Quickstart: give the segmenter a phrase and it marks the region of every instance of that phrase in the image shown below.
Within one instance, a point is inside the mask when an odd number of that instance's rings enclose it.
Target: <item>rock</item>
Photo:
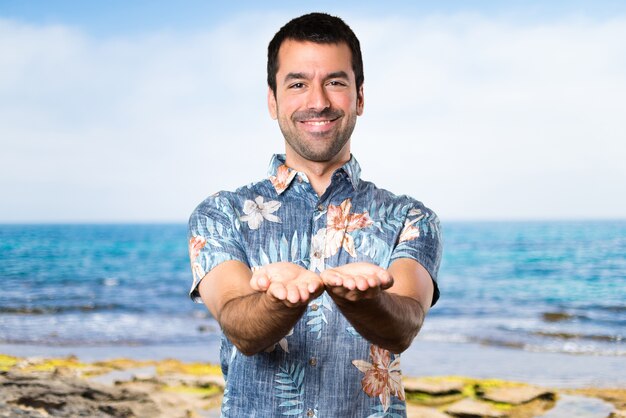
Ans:
[[[143,372],[145,373],[136,373],[132,375],[131,380],[134,381],[155,381],[157,380],[154,373],[147,373]]]
[[[490,401],[515,405],[518,405],[529,402],[537,398],[540,398],[548,400],[553,400],[557,397],[554,392],[542,388],[531,386],[519,386],[517,387],[507,387],[488,389],[481,395],[482,398]]]
[[[156,417],[160,415],[160,410],[147,394],[103,386],[83,380],[49,372],[33,373],[24,373],[16,371],[0,372],[0,417],[10,416],[23,417],[41,417],[45,416],[66,417],[88,416],[93,417]]]
[[[463,382],[455,380],[439,380],[419,378],[405,378],[403,381],[405,391],[410,392],[414,392],[425,393],[430,395],[437,396],[459,393],[463,390],[464,384]]]
[[[58,366],[57,368],[56,366],[53,372],[53,376],[54,378],[67,377],[73,378],[78,377],[79,373],[74,369],[67,367],[62,366]]]
[[[30,358],[25,358],[18,362],[14,365],[14,368],[19,369],[27,368],[27,367],[39,365],[45,362],[45,359],[42,357],[28,357]]]
[[[45,411],[41,412],[34,410],[25,410],[8,405],[6,403],[0,402],[0,418],[40,418],[48,416]]]
[[[216,376],[208,375],[210,376],[206,376],[202,377],[199,381],[204,385],[213,384],[222,388],[226,387],[225,386],[225,381],[223,377],[224,376],[218,375],[220,376]]]
[[[583,389],[576,389],[568,391],[568,393],[586,396],[599,398],[612,404],[617,412],[625,413],[626,409],[626,388],[585,388]]]
[[[447,413],[459,418],[503,418],[507,416],[506,414],[498,410],[486,403],[469,399],[464,399],[453,404],[446,409]]]
[[[626,418],[626,411],[615,410],[610,414],[608,418]]]
[[[436,409],[422,406],[412,405],[407,403],[407,418],[452,418],[448,414],[441,412]]]
[[[162,383],[173,386],[178,385],[182,385],[192,387],[203,387],[216,386],[222,389],[225,387],[225,382],[223,376],[219,375],[196,376],[192,376],[180,374],[173,374],[160,377],[159,380]]]
[[[558,322],[570,320],[575,318],[575,316],[569,313],[560,311],[561,312],[544,312],[542,315],[543,320],[547,322]]]

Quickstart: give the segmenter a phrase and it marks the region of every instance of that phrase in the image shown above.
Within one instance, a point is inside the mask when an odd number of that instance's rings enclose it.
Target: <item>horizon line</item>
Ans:
[[[38,221],[28,220],[10,221],[0,220],[0,226],[36,226],[69,225],[67,226],[80,225],[104,225],[186,225],[188,221],[180,220],[152,220],[148,221],[134,220],[42,220]],[[626,217],[572,217],[550,218],[450,218],[443,220],[439,217],[442,224],[447,223],[530,223],[534,222],[538,223],[549,222],[626,222]]]

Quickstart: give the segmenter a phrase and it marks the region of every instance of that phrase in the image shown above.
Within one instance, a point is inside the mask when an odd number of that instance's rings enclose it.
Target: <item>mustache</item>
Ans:
[[[337,119],[343,116],[344,112],[339,109],[326,108],[321,111],[309,110],[299,111],[294,113],[293,119],[298,122],[314,119],[327,119],[332,120]]]

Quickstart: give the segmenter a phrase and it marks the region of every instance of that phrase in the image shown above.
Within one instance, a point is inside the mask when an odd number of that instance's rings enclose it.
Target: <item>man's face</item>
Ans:
[[[348,142],[355,126],[357,116],[363,113],[363,86],[357,90],[351,62],[351,51],[345,43],[335,44],[320,44],[290,40],[286,40],[281,45],[278,55],[279,67],[276,76],[276,95],[270,90],[268,94],[268,104],[271,116],[277,120],[288,146],[301,157],[310,161],[323,162],[331,160],[342,152],[349,154]]]

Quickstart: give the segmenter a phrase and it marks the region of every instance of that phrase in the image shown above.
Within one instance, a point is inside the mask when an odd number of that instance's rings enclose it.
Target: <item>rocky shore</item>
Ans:
[[[21,417],[36,418],[52,416],[57,417],[142,417],[159,418],[218,417],[224,382],[218,366],[204,363],[184,363],[177,360],[139,361],[124,359],[85,363],[74,357],[53,359],[16,357],[0,355],[0,417]],[[408,377],[404,379],[409,417],[438,418],[528,418],[535,417],[558,418],[626,418],[626,388],[602,389],[593,388],[561,390],[499,380],[477,379],[462,377]]]

